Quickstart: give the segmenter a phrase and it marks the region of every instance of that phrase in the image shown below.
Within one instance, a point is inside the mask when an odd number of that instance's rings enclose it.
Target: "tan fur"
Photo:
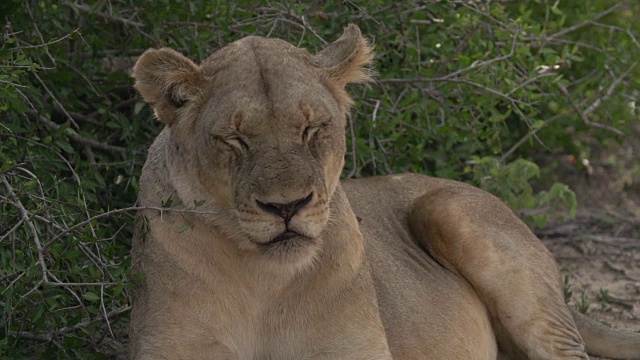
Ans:
[[[170,49],[148,50],[135,65],[136,88],[153,107],[159,120],[167,125],[151,147],[141,180],[140,206],[168,206],[189,211],[145,211],[136,231],[133,254],[134,272],[143,276],[137,283],[130,330],[132,359],[367,359],[496,359],[499,355],[535,359],[587,359],[582,339],[563,300],[561,276],[551,254],[501,201],[478,189],[453,181],[408,174],[339,182],[345,150],[345,116],[351,101],[344,88],[349,83],[368,81],[371,71],[364,68],[372,59],[372,49],[355,25],[347,27],[342,37],[314,56],[280,40],[248,36],[216,52],[198,65]],[[604,333],[588,350],[610,356],[640,357],[640,335]],[[583,327],[588,341],[603,326]]]

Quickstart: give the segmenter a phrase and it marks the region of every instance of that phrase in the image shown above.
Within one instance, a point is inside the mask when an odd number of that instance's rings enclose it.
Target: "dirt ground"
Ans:
[[[571,304],[586,312],[589,316],[616,328],[640,332],[640,136],[621,145],[607,146],[607,150],[599,150],[596,143],[588,165],[577,169],[570,157],[561,161],[557,172],[559,179],[575,191],[579,206],[578,215],[574,220],[552,226],[536,232],[556,257],[567,277],[571,296]]]

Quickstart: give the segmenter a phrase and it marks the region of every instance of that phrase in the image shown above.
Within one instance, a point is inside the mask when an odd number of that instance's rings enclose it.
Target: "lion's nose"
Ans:
[[[257,204],[263,211],[274,214],[281,217],[287,221],[291,219],[299,210],[303,208],[310,203],[313,196],[313,191],[308,196],[288,203],[266,203],[256,200]]]

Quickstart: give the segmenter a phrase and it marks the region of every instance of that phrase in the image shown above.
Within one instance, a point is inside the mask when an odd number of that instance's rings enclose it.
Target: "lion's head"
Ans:
[[[236,241],[240,248],[289,263],[312,259],[320,247],[320,235],[329,218],[329,202],[338,183],[344,158],[346,114],[352,101],[345,91],[346,84],[369,80],[369,72],[363,67],[372,60],[372,50],[355,25],[349,25],[341,38],[314,55],[281,40],[248,36],[217,51],[199,65],[170,49],[149,50],[142,55],[135,66],[136,87],[146,101],[151,104],[158,119],[167,126],[171,141],[165,146],[170,181],[185,207],[204,200],[202,208],[216,212],[214,223],[227,237]]]

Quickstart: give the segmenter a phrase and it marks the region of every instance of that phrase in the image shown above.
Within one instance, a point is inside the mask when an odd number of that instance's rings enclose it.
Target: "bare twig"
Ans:
[[[22,88],[26,89],[30,87],[23,85],[9,81],[5,80],[0,80],[0,84],[1,83],[7,84],[13,87]]]
[[[592,24],[598,20],[614,12],[620,8],[628,4],[629,0],[623,0],[618,3],[599,13],[592,18],[578,23],[572,26],[563,29],[547,36],[540,38],[526,38],[526,40],[537,40],[541,39],[545,41],[554,40],[552,39],[558,38]]]
[[[567,88],[563,85],[558,83],[557,85],[570,104],[572,108],[588,126],[602,128],[615,133],[618,135],[624,135],[624,133],[617,128],[604,124],[593,122],[589,120],[588,116],[592,114],[602,103],[612,96],[615,90],[619,85],[631,72],[637,64],[637,62],[631,65],[622,75],[615,77],[611,84],[603,95],[595,100],[594,102],[583,111],[574,102]],[[565,111],[547,119],[542,126],[532,130],[515,143],[512,147],[503,154],[501,158],[504,160],[512,154],[530,138],[559,118],[566,116],[569,113]]]
[[[524,136],[519,140],[510,148],[505,152],[501,156],[502,161],[506,160],[510,156],[521,146],[526,142],[533,136],[537,135],[538,132],[547,127],[552,123],[557,120],[565,116],[570,112],[564,111],[549,118],[545,120],[542,126],[537,127],[531,130]]]
[[[4,234],[1,236],[0,237],[0,243],[6,238],[17,230],[24,222],[24,217],[22,217],[18,222]]]
[[[78,125],[73,118],[66,110],[59,100],[57,98],[53,92],[48,88],[46,84],[35,71],[33,74],[34,76],[47,92],[51,97],[54,101],[59,109],[66,115],[68,121],[77,129],[79,129]]]
[[[25,86],[13,83],[12,83],[8,81],[3,81],[1,82],[7,83],[14,87],[14,89],[25,101],[30,107],[32,109],[35,111],[35,107],[31,101],[29,99],[20,89],[20,87],[24,87]],[[0,126],[2,126],[10,132],[13,132],[7,128],[7,127],[0,123]]]
[[[182,209],[163,207],[139,206],[135,206],[131,207],[111,210],[94,216],[70,227],[59,233],[51,239],[45,244],[45,248],[54,241],[76,229],[99,219],[111,216],[116,214],[130,212],[134,211],[151,210],[159,211],[160,213],[169,212],[193,214],[204,215],[217,215],[219,212],[211,211],[203,211],[190,208]]]
[[[608,299],[608,302],[614,304],[621,306],[630,311],[634,309],[634,305],[631,301],[615,298],[610,296]]]
[[[75,112],[68,112],[68,113],[74,120],[79,121],[83,123],[86,123],[98,126],[104,125],[102,123],[95,119],[91,117]],[[58,109],[57,106],[56,109]]]
[[[374,149],[376,149],[376,143],[374,140],[374,134],[377,129],[377,113],[381,102],[379,100],[375,100],[375,105],[372,113],[371,126],[369,133],[369,146],[371,154],[372,165],[375,172],[377,169],[376,157],[374,153]]]
[[[115,110],[120,111],[133,104],[139,100],[138,98],[134,97],[127,99],[120,102],[114,105],[113,105],[111,109]],[[95,124],[100,124],[99,120],[95,120],[95,117],[99,115],[99,112],[100,111],[96,110],[85,116],[95,122],[97,123]]]
[[[39,29],[37,22],[29,5],[29,2],[25,2],[25,7],[33,24],[36,33],[40,39],[41,43],[45,44],[45,41],[42,34]],[[55,57],[51,55],[47,46],[44,46],[44,51],[47,55],[53,64],[55,65],[56,63]]]
[[[123,155],[123,156],[127,154],[127,149],[122,147],[106,144],[90,139],[84,137],[72,131],[65,131],[64,134],[74,141],[82,145],[86,145],[96,149],[99,149],[105,151],[119,153]],[[37,119],[48,127],[53,130],[58,130],[61,126],[43,116],[39,114],[35,114]]]
[[[36,247],[37,256],[39,265],[42,271],[43,281],[48,283],[48,276],[47,278],[48,270],[44,258],[43,248],[40,240],[38,232],[28,215],[28,212],[19,199],[10,183],[9,183],[4,175],[0,175],[0,181],[4,186],[7,192],[11,198],[13,198],[24,221],[29,228],[33,237],[33,241]]]
[[[61,287],[82,286],[114,286],[119,284],[116,282],[64,282],[60,281],[58,282],[46,282],[44,285],[55,287]]]
[[[50,45],[60,42],[70,37],[79,31],[79,29],[76,29],[61,37],[48,42],[36,45],[30,45],[20,46],[7,49],[10,51],[17,51],[25,49],[35,49],[49,46]]]
[[[55,331],[31,332],[8,331],[10,336],[34,340],[41,341],[51,341],[56,337],[68,334],[87,326],[95,322],[101,321],[106,315],[106,318],[111,319],[124,313],[128,312],[131,308],[129,305],[121,308],[109,311],[105,316],[100,315],[100,316],[90,319],[86,319],[71,327],[63,327]]]
[[[43,222],[59,230],[64,230],[64,228],[49,219],[46,218],[40,215],[34,214],[34,213],[27,210],[26,210],[29,217]],[[13,206],[14,206],[19,209],[19,204],[4,197],[0,195],[0,200],[4,201],[4,202]],[[13,227],[8,233],[3,236],[0,240],[1,241],[12,232],[16,230]],[[21,224],[24,219],[20,219],[22,220],[18,222]]]
[[[280,21],[294,25],[301,28],[303,30],[307,29],[308,30],[322,42],[324,43],[322,44],[327,44],[328,42],[318,35],[314,30],[303,23],[294,21],[283,17],[276,19],[276,21]],[[295,15],[294,15],[289,14],[293,17],[299,20]]]
[[[70,2],[65,2],[65,5],[72,8],[77,8],[81,12],[91,15],[95,15],[104,19],[108,21],[122,24],[127,26],[140,27],[144,27],[143,23],[138,22],[104,13],[103,12],[93,11],[89,5],[79,3],[75,3],[71,4]]]
[[[354,176],[356,172],[357,168],[357,160],[356,143],[356,139],[352,118],[349,113],[347,118],[349,130],[349,132],[351,140],[351,151],[352,167],[348,174],[347,173],[346,178],[350,178]]]
[[[585,109],[583,113],[588,116],[599,107],[602,101],[606,100],[612,95],[616,88],[622,81],[624,79],[630,74],[633,69],[637,64],[635,61],[622,75],[614,79],[614,80],[607,90],[603,96],[597,99],[586,109]]]
[[[104,319],[106,323],[108,330],[112,337],[115,337],[110,323],[109,316],[107,312],[106,307],[104,303],[104,286],[101,286],[100,297],[100,301],[101,307],[103,311]]]
[[[380,79],[375,82],[380,83],[411,83],[434,82],[441,82],[452,81],[468,71],[488,66],[497,62],[506,60],[514,56],[520,30],[517,30],[513,35],[513,41],[512,41],[509,53],[484,61],[475,61],[469,66],[440,77],[428,78],[420,77],[404,79],[394,78]],[[457,80],[460,82],[465,82],[463,81]]]
[[[522,100],[514,98],[495,89],[485,86],[481,84],[464,79],[451,79],[447,81],[462,83],[479,88],[480,89],[497,96],[505,99],[515,104],[525,105],[529,106],[530,104]]]
[[[514,56],[518,38],[520,31],[518,30],[514,33],[509,53],[484,61],[475,61],[469,66],[440,77],[426,78],[422,77],[408,78],[403,79],[399,78],[394,78],[380,79],[375,82],[382,84],[390,83],[392,84],[403,83],[420,83],[424,82],[428,83],[437,82],[443,82],[460,83],[472,86],[505,99],[514,104],[529,105],[529,104],[519,99],[511,97],[512,92],[506,94],[492,88],[467,79],[462,78],[459,76],[471,70],[485,67],[497,62],[507,60]]]
[[[591,25],[603,28],[608,29],[611,31],[617,31],[625,33],[631,40],[636,47],[640,48],[640,43],[633,33],[628,29],[624,29],[619,26],[612,25],[608,24],[604,24],[599,22],[594,21]]]
[[[11,281],[5,288],[1,293],[0,291],[0,295],[3,294],[9,289],[21,278],[26,274],[27,274],[27,271],[23,271],[20,275],[16,276],[16,278]]]
[[[613,132],[619,135],[624,135],[624,133],[618,129],[614,127],[608,125],[595,122],[591,121],[588,117],[586,113],[582,111],[579,107],[573,100],[573,98],[565,86],[560,83],[556,83],[558,87],[569,103],[572,108],[578,115],[587,126],[605,129]]]
[[[328,43],[326,40],[319,35],[317,33],[310,25],[304,16],[300,16],[301,21],[305,28],[309,30],[313,35],[323,43],[323,45],[327,45]]]
[[[166,25],[181,26],[190,26],[206,28],[218,28],[219,26],[212,22],[212,23],[199,22],[193,21],[169,21],[165,22]]]
[[[537,75],[524,81],[513,88],[507,93],[504,95],[509,96],[510,96],[517,92],[519,90],[526,86],[536,82],[541,79],[545,77],[554,76],[558,75],[557,74],[553,72],[544,72],[542,73]]]

